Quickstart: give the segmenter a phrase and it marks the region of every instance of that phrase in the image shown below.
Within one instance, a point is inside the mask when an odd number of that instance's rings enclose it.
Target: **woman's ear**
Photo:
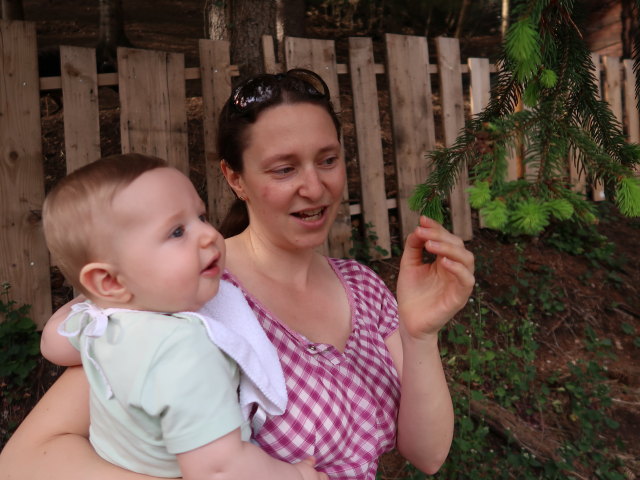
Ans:
[[[94,262],[86,265],[80,270],[79,280],[90,296],[95,300],[101,300],[110,304],[119,305],[125,304],[131,300],[132,294],[128,290],[118,279],[117,271],[111,264]]]
[[[222,172],[226,180],[229,185],[233,190],[237,196],[239,198],[243,200],[247,198],[243,188],[240,174],[233,170],[225,160],[221,160],[220,165]]]

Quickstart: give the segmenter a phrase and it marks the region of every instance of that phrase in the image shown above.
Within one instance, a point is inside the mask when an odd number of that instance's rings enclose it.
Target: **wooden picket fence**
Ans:
[[[41,207],[44,196],[44,183],[40,101],[41,91],[61,90],[64,108],[64,157],[69,172],[101,156],[98,92],[100,86],[118,85],[122,151],[146,153],[162,157],[187,174],[189,161],[185,81],[198,79],[201,83],[208,206],[213,224],[219,223],[233,198],[219,171],[215,142],[216,123],[221,107],[230,93],[238,68],[230,63],[229,42],[206,40],[199,41],[199,68],[185,68],[183,54],[134,49],[119,49],[117,74],[97,74],[95,49],[79,47],[60,47],[61,76],[39,78],[35,27],[33,23],[0,21],[0,246],[0,282],[12,284],[12,297],[19,303],[32,304],[32,317],[41,326],[51,312],[50,264],[41,229]],[[487,59],[472,58],[462,65],[458,40],[441,37],[435,39],[437,63],[431,65],[426,37],[387,34],[384,43],[386,63],[375,63],[371,38],[350,38],[348,44],[349,64],[338,64],[334,40],[286,38],[284,63],[276,63],[271,38],[263,39],[264,69],[270,72],[299,67],[308,68],[320,74],[330,87],[336,110],[340,111],[339,75],[350,75],[361,193],[360,203],[350,202],[346,188],[341,209],[325,249],[331,256],[349,256],[352,216],[358,215],[377,232],[379,246],[391,252],[389,210],[396,211],[402,236],[409,232],[417,222],[417,214],[409,210],[406,203],[415,185],[425,179],[429,170],[424,156],[438,145],[451,145],[464,125],[465,115],[480,112],[489,101],[490,77],[495,68]],[[618,119],[624,124],[630,141],[640,142],[640,135],[631,61],[607,57],[593,62],[604,72],[603,92]],[[388,89],[398,196],[386,198],[378,84],[379,75],[385,75]],[[454,231],[467,241],[472,238],[472,218],[466,195],[467,174],[463,174],[451,195],[449,205]],[[433,98],[439,98],[442,138],[436,138]],[[432,78],[436,74],[439,89],[432,91]],[[575,176],[576,188],[583,188],[582,180]],[[465,101],[469,101],[470,109],[465,114]]]

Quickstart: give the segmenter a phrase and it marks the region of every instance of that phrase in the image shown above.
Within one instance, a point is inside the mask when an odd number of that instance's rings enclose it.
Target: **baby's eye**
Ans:
[[[170,235],[170,238],[179,238],[183,236],[185,231],[185,230],[183,226],[179,226],[172,231]]]
[[[205,223],[208,223],[208,219],[206,214],[202,213],[204,214],[199,215],[200,222],[201,221]]]

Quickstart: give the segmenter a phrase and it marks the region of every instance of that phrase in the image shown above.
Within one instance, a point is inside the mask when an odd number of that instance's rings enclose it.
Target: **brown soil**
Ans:
[[[538,327],[536,339],[540,346],[534,363],[542,379],[554,373],[560,377],[567,374],[568,363],[593,357],[585,342],[585,329],[590,327],[600,339],[610,339],[614,357],[598,360],[607,366],[606,384],[610,389],[612,401],[609,413],[620,425],[619,429],[608,433],[612,450],[618,452],[626,466],[625,475],[631,479],[640,477],[640,454],[637,447],[640,428],[640,370],[638,338],[640,334],[640,250],[636,247],[640,232],[640,221],[622,218],[610,210],[598,228],[616,248],[596,266],[583,255],[569,255],[549,246],[548,238],[514,243],[491,231],[477,229],[467,247],[476,254],[478,287],[488,308],[488,324],[498,325],[501,321],[526,314],[525,305],[499,300],[518,282],[513,267],[519,263],[518,256],[524,256],[521,276],[536,273],[547,282],[546,288],[536,287],[538,292],[551,292],[564,309],[552,315],[541,315],[542,302],[533,314]],[[128,37],[136,47],[184,52],[188,67],[197,65],[197,39],[203,36],[202,0],[134,0],[124,2]],[[97,36],[97,2],[93,0],[76,1],[73,8],[49,0],[24,0],[26,17],[37,24],[39,45],[42,50],[62,44],[94,46]],[[43,121],[43,144],[48,188],[64,173],[64,163],[61,101],[54,93],[42,97]],[[43,361],[33,381],[33,388],[21,402],[2,400],[3,420],[9,425],[20,420],[60,372]],[[109,88],[102,88],[100,94],[103,155],[119,151],[119,134],[117,94]],[[515,427],[527,446],[526,436],[536,434],[545,423],[565,437],[576,434],[577,425],[570,419],[547,411],[545,419],[519,411]],[[203,192],[201,102],[195,97],[188,99],[190,156],[193,166],[192,178]],[[342,102],[345,121],[345,142],[350,178],[350,195],[357,201],[359,193],[352,129],[349,120],[350,99],[346,95]],[[387,195],[395,195],[388,109],[381,108],[388,179]],[[394,453],[384,456],[381,466],[384,480],[402,478],[404,462]],[[390,287],[394,289],[399,259],[385,260],[374,264]],[[54,308],[66,301],[72,293],[54,272]],[[491,40],[480,39],[475,43],[490,52]],[[311,36],[321,36],[327,29],[317,27]],[[622,324],[629,325],[635,334],[623,333]],[[615,444],[615,438],[627,444],[621,451]],[[462,314],[452,322],[465,322]],[[381,92],[381,103],[389,102]]]

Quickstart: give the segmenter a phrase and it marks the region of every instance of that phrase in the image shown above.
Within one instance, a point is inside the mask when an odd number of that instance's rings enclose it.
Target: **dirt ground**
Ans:
[[[567,254],[550,247],[543,237],[535,242],[521,242],[519,248],[493,231],[477,229],[468,245],[478,260],[478,285],[495,321],[518,313],[518,305],[507,307],[497,301],[516,282],[513,266],[524,256],[523,270],[530,273],[551,271],[549,289],[559,295],[564,305],[562,312],[552,316],[541,317],[536,340],[540,345],[535,362],[538,372],[563,374],[567,364],[590,355],[583,341],[585,327],[591,327],[598,337],[611,340],[616,358],[606,359],[607,381],[613,400],[609,415],[621,424],[615,435],[629,446],[628,451],[619,452],[629,459],[627,478],[640,478],[640,348],[633,344],[633,336],[624,334],[620,324],[625,323],[635,329],[635,337],[640,336],[640,250],[640,221],[621,218],[613,210],[597,228],[616,246],[611,258],[619,259],[610,269],[596,268],[584,256]],[[135,47],[184,52],[187,66],[197,66],[197,40],[203,36],[202,0],[133,0],[124,2],[127,35]],[[71,8],[53,0],[25,0],[25,16],[37,24],[39,47],[44,51],[61,44],[94,46],[97,38],[97,0],[77,0]],[[48,188],[64,173],[63,159],[62,106],[56,95],[47,95],[42,98],[45,165]],[[117,94],[106,88],[100,91],[103,154],[116,153],[119,148],[119,125],[117,119]],[[194,169],[191,176],[197,185],[202,182],[202,128],[200,124],[201,102],[188,98],[190,156]],[[18,421],[44,391],[59,372],[43,362],[34,383],[34,389],[22,405],[3,405],[4,416]],[[390,157],[391,139],[389,134],[387,113],[381,108],[385,130],[383,141],[388,162],[389,180],[386,193],[393,195],[393,167]],[[391,289],[395,287],[398,258],[375,263],[377,268]],[[393,454],[384,458],[382,464],[385,479],[397,478],[403,463]],[[71,293],[58,277],[54,276],[55,304],[63,303]],[[357,165],[349,160],[350,192],[352,198],[358,198]],[[345,122],[346,152],[353,151],[352,128]],[[313,29],[310,37],[328,34],[327,25]],[[557,418],[556,424],[565,428],[573,428],[569,419]],[[342,101],[346,117],[349,113],[349,98]],[[527,418],[524,422],[536,426],[536,418]],[[480,38],[475,46],[492,43]]]

